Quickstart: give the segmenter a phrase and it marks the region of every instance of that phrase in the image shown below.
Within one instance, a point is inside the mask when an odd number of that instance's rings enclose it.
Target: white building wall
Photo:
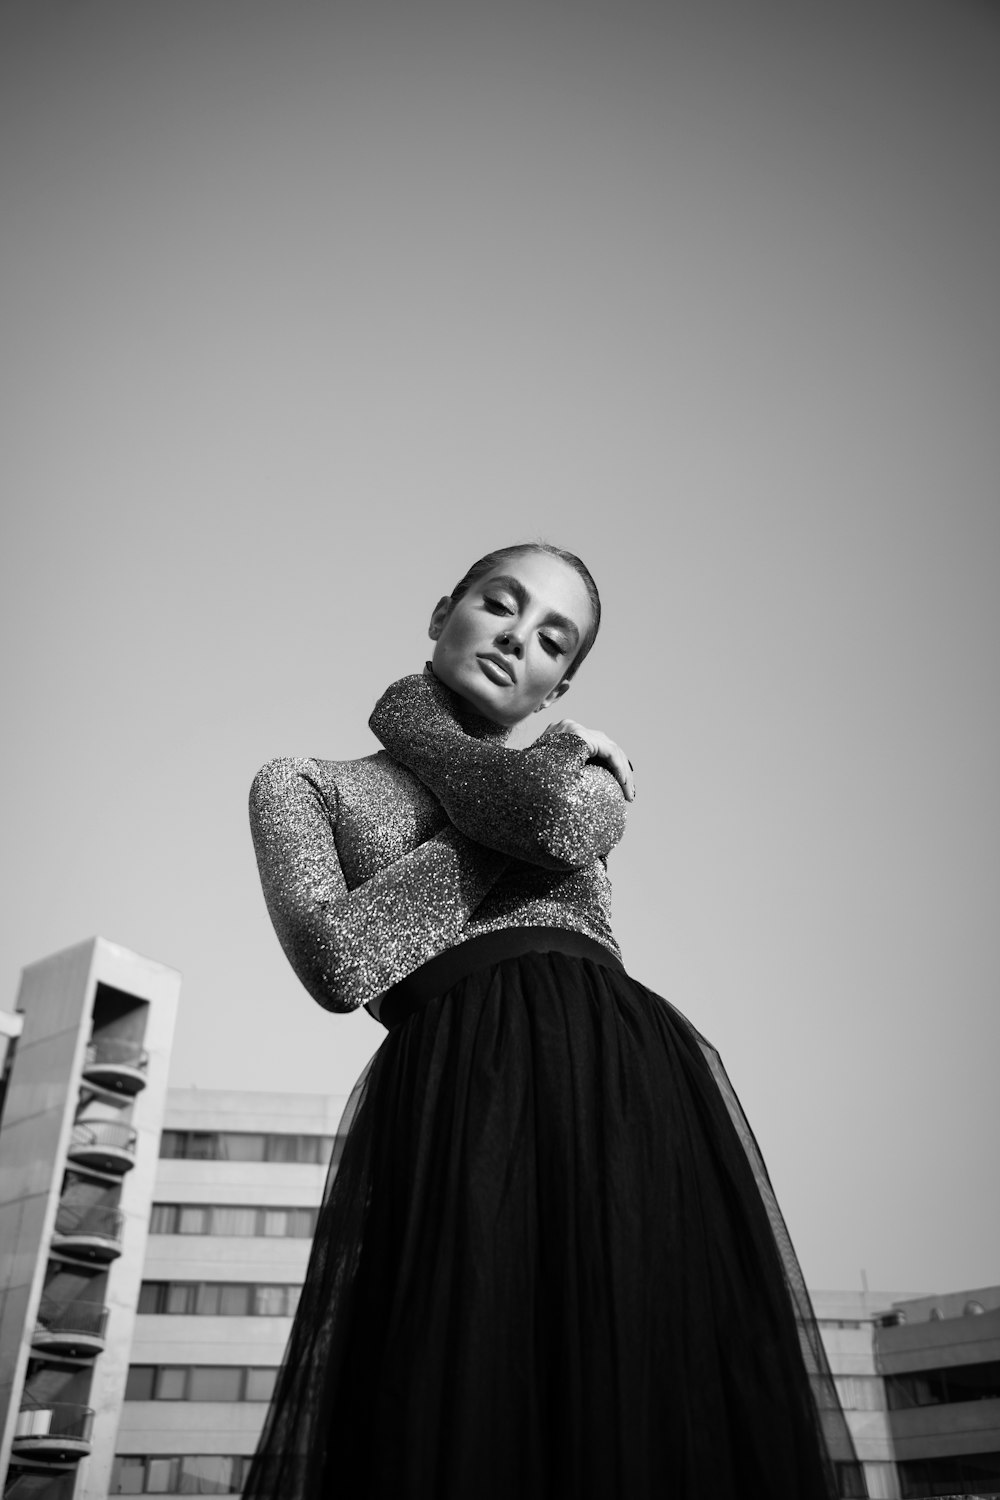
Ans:
[[[132,1366],[232,1366],[278,1368],[291,1330],[291,1317],[190,1315],[161,1313],[137,1316],[131,1356]],[[116,1448],[118,1455],[252,1455],[268,1408],[264,1401],[203,1402],[129,1399],[123,1407]],[[142,1280],[146,1282],[242,1282],[302,1286],[311,1247],[311,1239],[229,1235],[150,1234]],[[320,1164],[160,1158],[156,1172],[153,1203],[319,1208],[329,1168]],[[336,1137],[346,1097],[177,1089],[170,1092],[164,1129],[173,1130]]]

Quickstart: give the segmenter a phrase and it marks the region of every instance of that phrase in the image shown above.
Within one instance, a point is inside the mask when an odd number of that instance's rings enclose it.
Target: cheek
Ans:
[[[459,653],[468,647],[475,637],[475,621],[464,615],[453,616],[446,626],[441,638],[441,647],[448,652]]]

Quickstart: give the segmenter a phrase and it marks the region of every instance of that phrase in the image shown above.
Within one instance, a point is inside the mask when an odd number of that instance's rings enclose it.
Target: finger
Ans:
[[[628,759],[624,752],[618,745],[611,743],[608,748],[607,757],[607,764],[621,784],[626,800],[630,801],[634,800],[635,792],[634,779]]]

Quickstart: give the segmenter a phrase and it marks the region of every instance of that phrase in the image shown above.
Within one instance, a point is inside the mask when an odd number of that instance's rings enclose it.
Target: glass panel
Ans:
[[[219,1304],[220,1298],[220,1286],[216,1283],[202,1283],[197,1286],[196,1312],[200,1315],[217,1315],[220,1310]]]
[[[304,1138],[308,1145],[308,1155],[300,1159],[325,1165],[329,1163],[334,1152],[336,1137],[317,1136]]]
[[[165,1311],[169,1314],[186,1314],[194,1311],[194,1299],[193,1295],[196,1289],[196,1284],[179,1282],[166,1284]]]
[[[153,1204],[150,1220],[150,1232],[154,1234],[171,1234],[176,1232],[177,1212],[177,1206],[172,1204]]]
[[[161,1313],[165,1283],[157,1282],[143,1282],[140,1291],[137,1309],[138,1313],[151,1314]]]
[[[179,1461],[181,1467],[179,1493],[199,1495],[224,1494],[236,1493],[236,1461],[233,1457],[210,1456],[186,1456]]]
[[[144,1492],[146,1462],[144,1457],[119,1456],[115,1458],[112,1476],[111,1489],[112,1494],[140,1494]]]
[[[316,1217],[316,1211],[312,1209],[294,1209],[289,1211],[289,1226],[288,1233],[291,1237],[302,1238],[310,1238],[314,1233]]]
[[[176,1472],[177,1460],[169,1458],[149,1458],[147,1462],[147,1472],[146,1493],[169,1493],[176,1490]]]
[[[265,1157],[265,1138],[263,1134],[258,1134],[239,1132],[226,1132],[220,1136],[220,1153],[223,1158],[230,1161],[263,1161]]]
[[[178,1232],[182,1234],[195,1234],[199,1235],[207,1233],[207,1211],[205,1207],[198,1205],[185,1205],[180,1207],[178,1218]]]
[[[215,1160],[220,1158],[220,1136],[214,1132],[189,1132],[185,1154],[187,1159]]]
[[[189,1401],[222,1402],[235,1402],[241,1400],[244,1373],[242,1367],[220,1367],[201,1366],[191,1368],[188,1395]]]
[[[164,1130],[161,1135],[160,1144],[160,1158],[182,1158],[185,1154],[186,1132],[169,1130]]]
[[[269,1401],[273,1393],[278,1372],[276,1368],[260,1368],[248,1369],[244,1400],[250,1401]]]
[[[867,1411],[884,1409],[885,1404],[881,1378],[873,1376],[836,1376],[835,1385],[843,1410]]]
[[[281,1209],[266,1209],[263,1213],[263,1235],[270,1237],[285,1237],[288,1233],[288,1224],[289,1214],[287,1210]]]
[[[220,1313],[230,1316],[248,1316],[250,1305],[250,1286],[244,1283],[225,1284],[221,1288]]]
[[[261,1285],[254,1289],[253,1313],[260,1316],[286,1316],[288,1301],[287,1293],[289,1289],[281,1285]]]
[[[286,1288],[287,1296],[287,1314],[293,1317],[297,1310],[300,1298],[301,1290],[300,1286],[291,1285]]]
[[[302,1138],[297,1135],[286,1134],[268,1136],[267,1149],[267,1160],[273,1162],[292,1163],[306,1159],[300,1154],[300,1142]]]
[[[184,1400],[188,1373],[187,1367],[173,1367],[168,1366],[159,1368],[156,1381],[155,1396],[156,1400]]]
[[[258,1210],[252,1207],[215,1206],[212,1211],[212,1224],[211,1231],[212,1235],[251,1236],[256,1234]]]
[[[153,1400],[153,1388],[155,1372],[155,1366],[134,1365],[129,1368],[125,1393],[125,1400]]]

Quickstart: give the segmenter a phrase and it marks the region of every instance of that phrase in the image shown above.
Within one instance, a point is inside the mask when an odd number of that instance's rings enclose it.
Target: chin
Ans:
[[[504,700],[505,689],[492,684],[484,678],[477,665],[473,664],[464,672],[459,672],[448,678],[447,685],[482,715],[500,725],[511,726],[521,715],[515,714],[513,718]]]

